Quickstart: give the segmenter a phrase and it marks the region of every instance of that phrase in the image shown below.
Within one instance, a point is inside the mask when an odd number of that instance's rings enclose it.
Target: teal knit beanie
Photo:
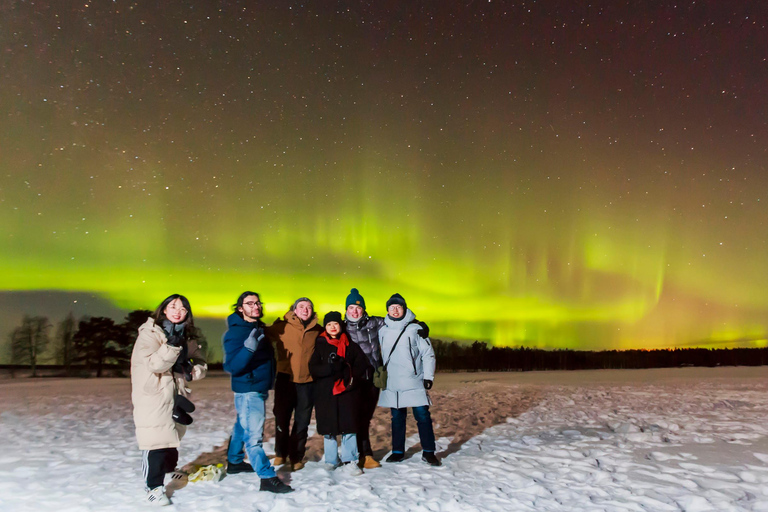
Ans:
[[[347,296],[346,301],[345,308],[347,308],[351,305],[356,305],[360,306],[364,310],[366,309],[365,300],[356,288],[352,288],[350,294]]]

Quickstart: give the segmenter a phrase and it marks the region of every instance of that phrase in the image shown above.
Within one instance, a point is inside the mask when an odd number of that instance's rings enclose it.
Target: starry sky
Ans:
[[[119,310],[153,308],[170,293],[187,294],[198,317],[222,319],[241,290],[260,291],[270,320],[285,312],[296,297],[310,296],[321,313],[342,308],[350,287],[360,288],[371,314],[384,314],[386,298],[398,291],[437,337],[549,348],[617,349],[686,346],[765,346],[768,335],[768,7],[762,2],[573,1],[311,2],[148,2],[6,1],[0,9],[0,255],[0,291],[18,295],[17,308],[35,313],[37,293],[89,294]]]

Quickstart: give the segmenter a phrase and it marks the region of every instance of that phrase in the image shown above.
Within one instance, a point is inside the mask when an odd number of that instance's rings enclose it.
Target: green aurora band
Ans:
[[[268,3],[182,7],[113,3],[71,6],[14,4],[0,20],[3,84],[0,88],[0,291],[61,290],[94,293],[125,309],[152,308],[171,292],[187,294],[198,317],[224,318],[241,290],[261,292],[268,320],[284,313],[295,298],[309,295],[320,313],[342,308],[352,286],[365,296],[370,314],[383,314],[386,298],[397,291],[439,339],[486,340],[498,345],[582,349],[655,348],[681,346],[765,346],[768,329],[768,172],[764,53],[736,49],[762,48],[760,28],[718,22],[701,34],[690,15],[663,15],[664,23],[647,24],[647,12],[608,4],[577,14],[493,4],[407,10],[408,17],[382,3],[338,12],[298,4],[290,9]],[[667,34],[698,34],[696,43]],[[735,7],[722,15],[744,20]],[[704,48],[692,59],[689,47]]]

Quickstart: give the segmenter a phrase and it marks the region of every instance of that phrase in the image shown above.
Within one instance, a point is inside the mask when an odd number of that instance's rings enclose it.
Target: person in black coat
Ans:
[[[348,472],[356,474],[362,473],[356,463],[358,456],[356,433],[359,427],[359,418],[360,397],[358,383],[369,370],[369,362],[362,350],[357,344],[350,342],[346,334],[342,330],[343,323],[341,313],[333,311],[324,316],[325,331],[316,339],[315,349],[309,363],[309,369],[315,383],[315,407],[317,432],[324,436],[324,459],[331,469],[339,465],[337,436],[342,435],[341,450],[341,464],[348,468]]]

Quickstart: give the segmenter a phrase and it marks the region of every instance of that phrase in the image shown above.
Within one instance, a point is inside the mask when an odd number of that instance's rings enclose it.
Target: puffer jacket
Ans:
[[[324,332],[317,338],[314,352],[309,364],[310,370],[314,379],[315,403],[315,411],[317,432],[322,435],[337,435],[357,432],[359,427],[359,410],[361,397],[358,382],[367,371],[369,367],[368,360],[358,345],[352,342],[346,347],[345,364],[341,372],[335,374],[331,365],[328,360],[330,353],[337,354],[337,348],[329,343],[327,336]],[[347,389],[338,395],[333,394],[334,383],[339,379],[343,379]]]
[[[150,318],[139,328],[139,333],[133,349],[131,360],[131,374],[133,414],[138,444],[141,450],[151,450],[165,448],[177,448],[186,430],[185,426],[175,423],[172,417],[175,394],[189,395],[183,376],[171,372],[182,348],[169,346],[163,329],[155,323],[154,319]],[[194,380],[204,378],[207,369],[201,346],[194,339],[187,342],[188,358],[195,360]]]
[[[265,329],[266,334],[275,345],[277,361],[277,372],[291,375],[293,383],[305,383],[312,382],[312,377],[309,371],[309,361],[314,351],[315,343],[318,335],[324,331],[318,324],[315,312],[306,327],[293,311],[289,311],[282,320],[278,319],[270,326]]]
[[[266,334],[257,346],[255,351],[251,351],[244,346],[244,342],[257,325],[264,330],[265,326],[261,321],[254,323],[246,321],[236,313],[232,313],[227,319],[228,329],[223,336],[224,362],[223,367],[231,376],[231,388],[236,393],[259,392],[266,392],[273,388],[275,377],[275,369],[276,365],[273,348]]]
[[[395,321],[388,317],[384,319],[384,325],[379,331],[379,337],[383,362],[387,367],[388,378],[386,388],[381,390],[378,405],[382,407],[396,408],[413,407],[431,405],[431,401],[423,384],[423,380],[434,380],[436,361],[433,349],[428,339],[421,338],[418,333],[421,327],[416,323],[412,323],[416,315],[408,308],[400,321]],[[401,331],[403,333],[394,350],[392,349]]]
[[[346,332],[349,338],[361,348],[373,368],[377,368],[382,365],[380,344],[379,337],[379,331],[384,325],[384,318],[375,316],[369,317],[365,312],[356,323],[347,318],[345,321],[346,328]]]

